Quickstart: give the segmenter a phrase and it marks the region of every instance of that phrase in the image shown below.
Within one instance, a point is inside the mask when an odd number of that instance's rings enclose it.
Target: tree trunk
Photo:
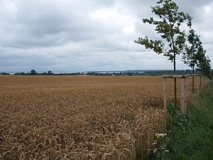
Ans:
[[[175,77],[174,79],[174,104],[176,108],[177,104],[177,93],[176,84],[177,82]],[[174,75],[176,75],[176,56],[174,52],[174,64],[173,62],[174,68]]]
[[[194,61],[193,63],[193,72],[192,79],[193,77],[192,82],[192,93],[194,93]]]

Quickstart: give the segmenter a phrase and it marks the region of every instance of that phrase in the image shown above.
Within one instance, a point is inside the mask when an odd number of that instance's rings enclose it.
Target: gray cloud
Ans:
[[[38,70],[73,71],[100,70],[114,70],[137,69],[172,69],[172,64],[164,57],[144,48],[144,46],[137,45],[133,42],[139,37],[147,35],[152,38],[157,39],[159,36],[154,32],[154,27],[142,23],[142,19],[153,16],[150,6],[155,6],[157,2],[151,1],[142,1],[138,0],[130,1],[124,0],[112,1],[85,0],[79,1],[67,0],[63,1],[55,0],[34,0],[30,1],[16,0],[0,0],[0,36],[2,37],[0,40],[0,71],[24,71],[34,69]],[[213,50],[212,45],[212,30],[213,24],[211,21],[213,13],[212,12],[213,4],[210,0],[204,1],[198,1],[188,0],[190,1],[178,0],[179,9],[190,14],[193,18],[193,28],[195,28],[197,34],[201,35],[201,39],[206,50],[211,59],[211,54]],[[181,61],[179,56],[178,69],[186,69],[187,67]]]

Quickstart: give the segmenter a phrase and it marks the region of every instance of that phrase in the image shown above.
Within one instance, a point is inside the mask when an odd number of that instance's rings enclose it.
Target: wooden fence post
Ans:
[[[167,102],[166,89],[166,79],[167,78],[163,77],[163,86],[164,100],[164,110],[167,111]]]
[[[199,76],[197,74],[196,79],[196,83],[197,93],[199,93]]]
[[[205,77],[201,76],[201,87],[205,86],[204,85],[204,78]]]
[[[181,112],[185,114],[186,112],[186,77],[182,77],[181,80]]]
[[[186,96],[188,96],[189,88],[189,76],[186,76],[186,78],[185,82],[186,80],[185,84],[186,92]]]
[[[167,92],[166,87],[166,78],[181,78],[181,111],[182,113],[186,113],[186,88],[187,86],[186,81],[189,79],[186,79],[190,76],[178,75],[165,75],[161,76],[163,77],[163,86],[164,102],[164,110],[167,111],[167,99],[166,90]]]
[[[167,98],[166,91],[167,93],[166,86],[166,78],[181,78],[181,112],[185,114],[186,112],[186,99],[188,95],[187,91],[189,90],[189,80],[190,76],[195,77],[196,79],[196,85],[197,93],[199,93],[202,87],[206,85],[212,81],[208,78],[204,76],[201,76],[197,74],[191,74],[189,75],[185,75],[187,76],[181,75],[163,75],[163,86],[164,102],[164,110],[167,111]],[[192,90],[194,90],[195,86],[195,83],[193,87]],[[203,86],[200,86],[201,85]]]
[[[186,78],[188,77],[184,77],[184,113],[186,113],[187,100],[186,87]]]

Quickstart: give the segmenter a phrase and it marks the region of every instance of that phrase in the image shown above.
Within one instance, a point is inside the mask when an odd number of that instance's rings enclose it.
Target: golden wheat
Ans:
[[[55,159],[86,160],[90,159],[99,160],[119,160],[134,160],[138,154],[144,157],[150,154],[151,145],[154,139],[154,133],[164,131],[165,124],[164,123],[165,113],[163,110],[163,85],[161,77],[114,77],[70,76],[1,76],[0,79],[0,144],[0,159]],[[171,89],[172,85],[169,79],[168,84]]]

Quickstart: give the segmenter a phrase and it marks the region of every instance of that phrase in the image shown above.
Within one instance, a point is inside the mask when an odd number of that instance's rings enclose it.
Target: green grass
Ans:
[[[167,141],[164,141],[166,148],[164,148],[170,152],[163,154],[159,152],[165,152],[162,150],[153,155],[153,159],[178,160],[213,160],[213,85],[210,84],[204,88],[203,92],[198,95],[195,95],[193,99],[188,103],[186,116],[180,113],[180,107],[175,109],[173,104],[169,104],[168,109],[169,113],[168,115],[168,119],[169,125],[168,123]]]

